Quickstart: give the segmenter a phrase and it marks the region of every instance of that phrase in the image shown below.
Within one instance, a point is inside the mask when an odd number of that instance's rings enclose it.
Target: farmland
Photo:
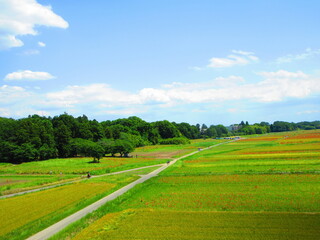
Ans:
[[[155,169],[153,167],[128,173],[124,173],[118,175],[106,176],[98,178],[85,179],[81,181],[50,189],[15,197],[0,200],[0,216],[3,221],[0,224],[0,239],[21,239],[44,228],[44,227],[49,226],[57,221],[86,206],[113,192],[123,186],[137,179],[139,174],[144,174]],[[26,211],[26,209],[32,209],[32,211]]]
[[[214,140],[196,140],[190,144],[181,146],[163,145],[155,147],[148,147],[138,148],[136,153],[137,157],[128,158],[108,157],[103,158],[100,163],[91,163],[92,159],[86,158],[54,159],[43,161],[25,163],[18,165],[4,163],[0,166],[0,170],[2,174],[0,178],[0,189],[2,194],[7,194],[58,184],[66,184],[54,188],[32,193],[5,199],[0,199],[0,216],[3,220],[0,226],[0,239],[21,239],[48,226],[110,193],[131,182],[139,178],[138,175],[148,173],[159,167],[151,167],[122,174],[88,179],[84,178],[86,172],[89,171],[95,176],[99,173],[113,172],[162,163],[172,159],[180,154],[192,152],[199,147],[203,147],[221,142]],[[167,156],[163,158],[163,151]],[[32,211],[25,211],[25,209],[32,209]],[[149,156],[143,156],[145,152]]]
[[[320,130],[276,134],[240,140],[207,150],[181,160],[166,170],[158,177],[150,180],[142,185],[138,186],[98,211],[95,215],[96,222],[89,224],[90,217],[82,224],[86,227],[82,230],[68,230],[75,239],[85,239],[89,236],[95,239],[211,239],[316,239],[320,233],[320,176],[319,172],[320,156]],[[67,232],[59,236],[68,236]]]
[[[79,180],[88,172],[94,175],[102,174],[136,168],[150,165],[154,165],[164,163],[178,156],[189,153],[200,147],[204,147],[221,142],[221,140],[214,140],[194,140],[191,144],[183,145],[171,145],[149,146],[138,148],[131,154],[133,158],[109,157],[105,157],[99,161],[101,163],[93,163],[91,158],[84,158],[80,157],[76,158],[58,159],[54,159],[43,161],[29,162],[20,164],[0,163],[0,195],[8,194],[31,189],[36,188],[39,186],[44,186],[61,183],[72,180]]]

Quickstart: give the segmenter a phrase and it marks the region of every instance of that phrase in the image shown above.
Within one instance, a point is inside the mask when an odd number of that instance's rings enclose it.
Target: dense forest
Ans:
[[[228,128],[222,125],[212,125],[208,127],[204,124],[191,125],[187,123],[180,123],[170,122],[166,120],[149,123],[137,117],[132,117],[108,121],[99,122],[95,120],[90,120],[84,115],[76,118],[65,113],[61,115],[53,117],[42,117],[37,115],[33,115],[22,119],[0,118],[0,162],[20,163],[28,161],[43,160],[57,157],[62,158],[78,156],[86,156],[93,157],[98,162],[100,158],[108,154],[112,156],[118,154],[125,157],[137,147],[148,145],[163,144],[184,144],[189,142],[189,139],[208,138],[219,138],[234,135],[262,134],[272,132],[290,131],[300,129],[320,129],[320,121],[308,122],[292,123],[277,121],[272,124],[265,122],[251,125],[247,122],[233,125]]]

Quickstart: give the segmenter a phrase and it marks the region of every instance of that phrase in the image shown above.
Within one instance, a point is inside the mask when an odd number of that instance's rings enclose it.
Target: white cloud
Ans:
[[[98,102],[104,104],[110,103],[120,105],[122,104],[139,103],[139,99],[133,94],[128,93],[121,91],[116,90],[111,88],[108,84],[92,84],[91,85],[79,86],[68,86],[65,90],[57,92],[47,93],[46,97],[51,103],[56,104],[60,106],[72,106],[76,104],[80,104],[94,102]]]
[[[35,72],[28,70],[23,70],[25,71],[20,71],[7,74],[4,80],[9,81],[16,81],[14,80],[22,81],[29,80],[33,81],[38,80],[47,80],[54,79],[55,77],[49,73],[45,72]]]
[[[303,60],[313,56],[320,55],[320,49],[315,49],[313,50],[309,48],[307,48],[303,53],[294,55],[295,54],[291,54],[281,57],[280,57],[276,59],[276,63],[280,64],[285,63],[289,63],[295,61]]]
[[[100,114],[125,115],[131,115],[143,113],[154,112],[164,108],[179,106],[187,107],[190,106],[190,111],[204,110],[204,106],[209,111],[215,108],[213,105],[221,104],[226,107],[228,102],[232,103],[243,100],[257,103],[282,101],[288,98],[303,98],[320,93],[320,79],[306,74],[302,72],[289,72],[284,70],[280,70],[276,72],[266,72],[256,73],[262,78],[259,82],[253,83],[248,83],[243,78],[238,76],[220,77],[208,82],[188,83],[176,82],[164,85],[158,88],[144,88],[136,92],[127,92],[115,89],[106,84],[94,84],[78,86],[68,86],[63,90],[40,95],[35,93],[29,92],[20,87],[13,87],[6,85],[0,87],[0,107],[5,114],[9,104],[15,104],[14,109],[25,109],[26,107],[34,112],[39,111],[46,111],[47,115],[54,113],[60,113],[64,111],[72,111],[80,114],[86,111],[94,111]],[[229,104],[224,110],[232,114],[237,110],[234,106]],[[199,104],[196,108],[193,104]]]
[[[271,102],[280,101],[288,97],[301,98],[320,92],[320,81],[302,72],[290,72],[282,70],[276,72],[268,72],[258,73],[263,77],[262,81],[255,83],[246,83],[244,79],[238,76],[232,76],[225,78],[220,77],[209,82],[195,83],[182,83],[176,82],[165,85],[159,88],[144,88],[136,93],[131,93],[117,90],[112,88],[106,84],[95,84],[83,86],[70,86],[64,90],[59,92],[50,93],[46,95],[48,103],[56,105],[74,107],[85,104],[90,104],[99,108],[105,107],[112,108],[116,106],[120,106],[125,109],[139,109],[135,106],[156,106],[160,107],[194,103],[214,103],[223,101],[244,100],[249,100],[255,102]]]
[[[12,86],[5,85],[1,86],[0,87],[0,104],[10,104],[15,102],[24,100],[25,97],[27,97],[31,96],[31,93],[27,92],[24,88],[16,86]]]
[[[44,6],[40,4],[35,0],[0,0],[1,7],[0,10],[0,49],[7,49],[13,47],[18,47],[23,46],[23,42],[16,36],[29,35],[36,35],[39,33],[34,29],[38,26],[56,27],[63,28],[68,28],[68,23],[64,19],[53,12],[51,6]]]
[[[43,47],[47,46],[46,45],[46,44],[40,41],[38,42],[38,46]]]
[[[238,65],[246,65],[250,63],[255,62],[259,60],[258,57],[255,56],[253,52],[247,52],[239,50],[232,50],[233,54],[229,55],[225,58],[215,58],[217,57],[212,58],[209,60],[210,62],[207,66],[207,67],[212,68],[223,68],[230,67]]]
[[[284,70],[280,70],[276,72],[261,72],[257,74],[260,75],[266,78],[303,78],[308,78],[308,75],[304,73],[301,71],[293,72],[289,72]]]

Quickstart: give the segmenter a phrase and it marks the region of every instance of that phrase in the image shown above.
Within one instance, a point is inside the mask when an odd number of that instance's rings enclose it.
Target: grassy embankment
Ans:
[[[69,234],[72,239],[218,239],[317,239],[320,234],[319,224],[320,220],[320,130],[275,134],[242,140],[217,147],[186,158],[165,171],[161,175],[133,189],[121,197],[106,205],[85,219],[74,225],[52,239],[62,239]]]

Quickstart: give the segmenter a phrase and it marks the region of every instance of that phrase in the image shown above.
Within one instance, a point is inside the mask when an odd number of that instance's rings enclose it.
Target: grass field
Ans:
[[[84,176],[89,172],[93,175],[97,175],[141,167],[150,165],[154,165],[164,163],[178,156],[194,151],[200,147],[204,147],[219,143],[222,140],[214,140],[195,140],[191,141],[191,144],[183,145],[164,145],[148,146],[137,148],[135,152],[131,153],[132,158],[108,157],[101,159],[100,163],[92,163],[92,158],[79,158],[53,159],[44,161],[30,162],[24,163],[19,165],[6,163],[0,163],[0,195],[10,194],[16,192],[28,190],[53,184],[59,184],[74,179],[79,179]]]
[[[178,239],[240,239],[253,240],[257,239],[266,240],[270,239],[285,240],[291,239],[292,240],[316,240],[320,233],[319,228],[320,215],[311,215],[296,213],[249,213],[239,212],[235,213],[221,212],[199,212],[181,211],[177,212],[167,211],[156,211],[151,209],[133,210],[130,209],[122,212],[107,214],[95,223],[93,227],[87,228],[74,238],[74,240],[93,239],[97,240],[110,239]]]
[[[156,178],[150,180],[142,185],[138,186],[112,202],[107,204],[93,215],[88,217],[75,227],[71,228],[54,239],[206,239],[317,239],[320,235],[320,176],[319,172],[320,154],[320,130],[272,134],[241,140],[210,149],[181,160],[163,172]]]
[[[123,186],[137,179],[139,174],[145,174],[155,169],[153,168],[148,168],[128,173],[82,180],[82,181],[46,190],[5,199],[0,199],[0,219],[3,219],[0,223],[0,239],[25,239],[25,237],[37,232],[63,218],[118,189]]]
[[[250,138],[231,143],[188,157],[168,170],[165,174],[185,175],[192,174],[236,174],[291,173],[320,173],[320,131],[301,131],[299,135],[295,132],[277,134],[270,136]]]

